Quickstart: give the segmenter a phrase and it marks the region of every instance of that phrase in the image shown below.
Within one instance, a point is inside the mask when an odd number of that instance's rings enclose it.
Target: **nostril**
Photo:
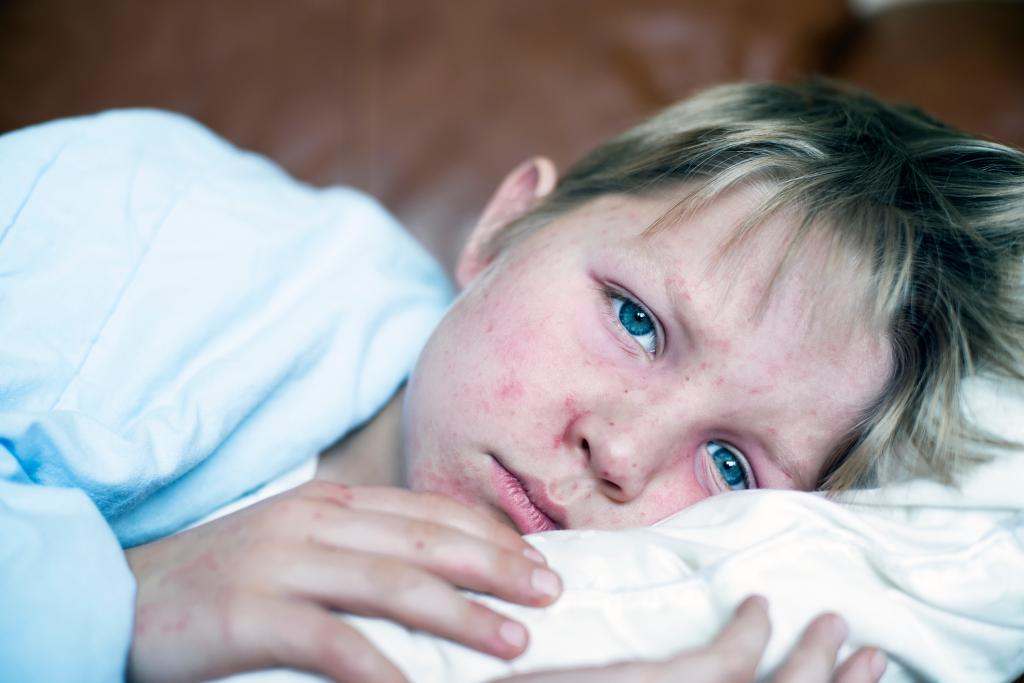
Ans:
[[[602,484],[606,486],[614,494],[621,494],[622,490],[621,486],[607,479],[602,479]]]
[[[582,450],[587,454],[588,458],[590,454],[590,449],[588,441],[585,438],[581,440],[581,445],[580,443]]]

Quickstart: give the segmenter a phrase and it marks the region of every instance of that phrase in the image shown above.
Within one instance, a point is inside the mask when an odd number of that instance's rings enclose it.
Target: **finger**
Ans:
[[[767,603],[763,597],[751,596],[742,602],[735,612],[733,617],[707,647],[683,652],[654,668],[659,673],[652,680],[663,681],[685,680],[691,683],[748,683],[753,680],[759,663],[769,640],[771,629],[767,611]]]
[[[433,493],[417,492],[390,487],[350,487],[330,482],[319,481],[308,484],[311,495],[330,501],[338,506],[370,511],[386,512],[397,515],[426,519],[458,529],[466,533],[516,552],[521,552],[531,547],[514,529],[483,514],[448,496]]]
[[[523,626],[464,596],[448,582],[422,569],[396,559],[349,551],[315,548],[305,550],[279,572],[279,578],[291,594],[350,613],[389,619],[410,628],[426,631],[483,652],[507,659],[517,656],[526,648],[527,634]]]
[[[823,614],[814,619],[807,627],[796,645],[773,679],[773,683],[818,683],[830,680],[835,664],[838,651],[849,631],[844,620],[836,614]]]
[[[407,679],[398,668],[385,657],[358,631],[339,617],[308,603],[268,599],[248,601],[235,620],[232,636],[238,642],[243,643],[251,654],[248,670],[276,667],[287,667],[327,676],[334,680],[349,683],[405,683]]]
[[[877,683],[881,678],[887,666],[887,658],[882,652],[874,648],[860,648],[843,663],[836,672],[833,678],[833,683]]]
[[[686,671],[681,677],[669,679],[659,676],[658,665],[644,662],[623,662],[604,666],[573,669],[543,671],[516,675],[492,681],[492,683],[627,683],[638,681],[649,683],[665,680],[686,680],[694,683],[693,679],[686,677]]]
[[[754,658],[756,664],[767,645],[771,630],[766,601],[762,596],[749,596],[738,606],[731,621],[722,629],[711,644],[712,649],[734,652],[739,649],[748,659]]]
[[[450,527],[419,519],[386,513],[347,510],[332,507],[324,510],[319,522],[310,526],[308,535],[315,541],[327,546],[393,557],[421,567],[460,587],[479,592],[488,593],[509,601],[534,606],[549,605],[561,592],[561,581],[553,571],[539,565],[521,552],[515,552]]]
[[[771,629],[766,600],[760,596],[749,596],[738,606],[731,621],[722,629],[706,650],[699,651],[700,657],[689,664],[697,676],[692,680],[723,681],[749,681],[753,679],[770,637]]]
[[[737,609],[732,620],[727,624],[711,644],[704,648],[685,651],[663,662],[627,662],[592,668],[542,672],[503,679],[499,683],[621,683],[627,681],[644,681],[650,683],[685,681],[689,683],[749,683],[753,678],[770,635],[770,624],[767,613],[766,601],[762,597],[754,596],[744,601]]]

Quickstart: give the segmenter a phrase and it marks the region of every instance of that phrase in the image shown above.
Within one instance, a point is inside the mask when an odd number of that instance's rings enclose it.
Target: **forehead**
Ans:
[[[648,269],[663,274],[671,293],[702,291],[710,294],[722,311],[747,318],[751,324],[769,323],[783,313],[788,325],[799,325],[802,336],[833,332],[850,333],[854,328],[871,329],[873,336],[882,336],[869,302],[870,273],[861,256],[838,244],[833,231],[821,230],[797,237],[803,216],[798,209],[778,211],[760,218],[758,213],[772,189],[745,184],[726,191],[694,210],[685,206],[686,189],[667,190],[647,196],[607,196],[594,200],[569,219],[586,233],[587,246],[616,250],[637,269]]]

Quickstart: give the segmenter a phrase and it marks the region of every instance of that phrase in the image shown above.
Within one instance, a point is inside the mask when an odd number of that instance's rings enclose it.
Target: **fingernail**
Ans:
[[[527,641],[527,634],[526,630],[521,624],[511,621],[506,621],[500,626],[499,633],[501,639],[509,645],[517,649],[524,647]]]
[[[848,627],[844,619],[834,614],[829,620],[828,628],[830,633],[835,641],[841,642],[845,641],[849,633]]]
[[[548,569],[538,568],[533,570],[531,578],[531,585],[537,592],[547,597],[554,597],[560,594],[561,590],[561,583],[557,575]]]
[[[522,552],[527,558],[534,562],[545,566],[547,565],[546,558],[538,551],[531,547],[526,549]]]
[[[885,654],[879,650],[875,650],[871,657],[870,666],[872,673],[876,680],[880,679],[887,667],[887,658]]]
[[[767,612],[769,604],[767,599],[763,596],[758,594],[754,594],[748,598],[751,602],[757,604],[762,610]]]

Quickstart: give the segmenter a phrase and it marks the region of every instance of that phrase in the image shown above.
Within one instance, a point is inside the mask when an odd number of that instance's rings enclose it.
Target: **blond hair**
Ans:
[[[962,386],[967,376],[986,372],[1024,382],[1024,327],[1021,268],[1024,251],[1024,153],[961,133],[912,108],[892,106],[847,87],[819,80],[802,85],[744,84],[715,87],[679,103],[591,152],[568,171],[541,205],[497,236],[489,248],[497,251],[586,202],[605,194],[643,194],[675,187],[687,187],[682,204],[692,208],[741,183],[764,183],[772,191],[739,232],[748,235],[778,210],[798,208],[804,217],[790,240],[790,254],[813,234],[824,235],[863,262],[872,312],[893,352],[893,370],[885,388],[836,447],[819,481],[820,489],[839,490],[921,475],[951,484],[965,467],[991,458],[992,446],[1010,446],[973,425],[962,410]]]

